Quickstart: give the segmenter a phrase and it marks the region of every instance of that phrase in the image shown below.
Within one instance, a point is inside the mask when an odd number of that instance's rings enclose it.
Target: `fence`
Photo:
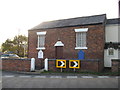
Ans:
[[[91,59],[87,60],[80,60],[80,68],[76,68],[75,71],[78,72],[84,71],[83,72],[85,71],[92,72],[101,72],[102,71],[104,67],[103,60],[95,59]],[[45,65],[45,70],[48,71],[61,72],[61,68],[57,68],[56,65],[56,59],[45,59],[45,63],[44,67]],[[73,68],[69,68],[69,60],[72,60],[70,59],[63,59],[66,60],[66,68],[63,68],[62,71],[65,72],[73,72],[74,70]]]

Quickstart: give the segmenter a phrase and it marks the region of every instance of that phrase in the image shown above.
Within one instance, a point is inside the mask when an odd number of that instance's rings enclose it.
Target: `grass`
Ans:
[[[48,71],[44,71],[40,73],[53,74],[79,74],[92,75],[98,75],[103,76],[104,75],[115,76],[119,76],[120,75],[120,71],[118,72],[103,72],[105,71],[101,72],[88,72],[86,71],[82,72],[84,71],[78,72],[58,72]]]

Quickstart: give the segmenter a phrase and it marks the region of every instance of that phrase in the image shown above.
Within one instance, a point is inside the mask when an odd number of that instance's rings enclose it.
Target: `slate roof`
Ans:
[[[97,15],[91,16],[81,17],[66,19],[52,21],[44,22],[36,26],[29,30],[43,29],[55,28],[68,27],[76,26],[83,25],[91,25],[104,23],[106,19],[106,14],[101,14],[103,15]]]
[[[108,19],[107,21],[107,24],[120,24],[120,18],[116,18],[112,19]]]

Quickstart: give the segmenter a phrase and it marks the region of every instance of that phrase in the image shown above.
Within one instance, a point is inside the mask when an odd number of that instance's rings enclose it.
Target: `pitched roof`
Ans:
[[[43,29],[53,28],[68,27],[82,25],[86,25],[97,24],[104,23],[104,22],[106,18],[106,14],[101,14],[103,15],[97,15],[91,16],[81,17],[66,19],[52,21],[44,22],[36,26],[29,30]]]
[[[112,19],[108,19],[107,21],[107,24],[120,24],[120,18],[116,18]]]

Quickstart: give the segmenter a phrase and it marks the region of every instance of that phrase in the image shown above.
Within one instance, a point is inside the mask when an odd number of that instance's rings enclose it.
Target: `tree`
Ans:
[[[8,39],[5,41],[6,42],[2,44],[2,52],[13,52],[18,55],[23,57],[23,56],[27,55],[27,37],[22,35],[17,35],[19,36],[15,36],[13,40]]]
[[[2,44],[2,51],[4,52],[7,51],[5,52],[9,51],[13,51],[13,47],[12,49],[13,45],[13,42],[9,39],[8,38],[5,42],[5,43]]]

